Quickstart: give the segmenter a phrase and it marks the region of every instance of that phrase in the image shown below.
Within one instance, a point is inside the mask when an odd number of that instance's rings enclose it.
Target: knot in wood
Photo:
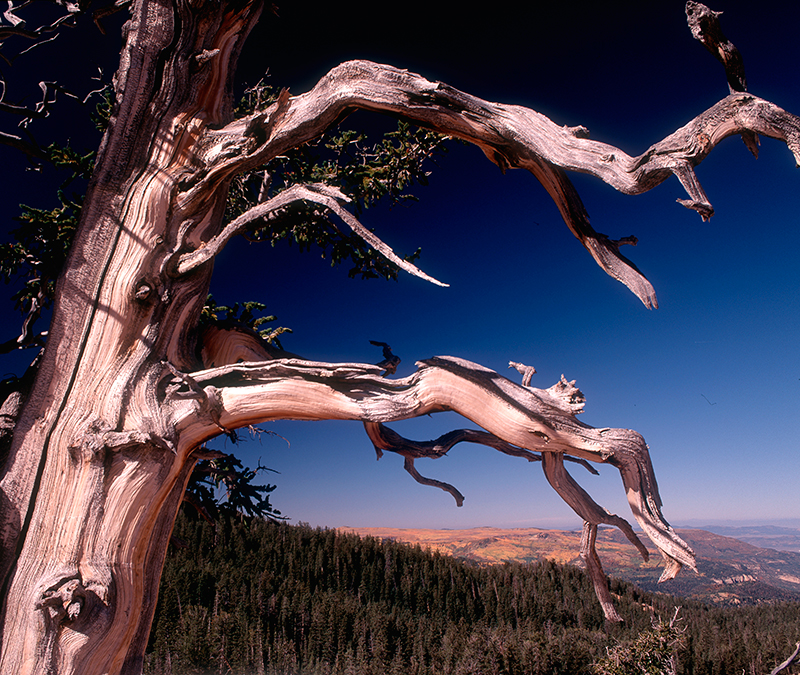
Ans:
[[[568,133],[570,133],[573,137],[582,139],[586,139],[590,138],[590,131],[583,124],[578,126],[570,127],[565,127]]]
[[[44,592],[40,601],[36,604],[36,608],[48,612],[51,619],[58,623],[67,620],[72,621],[80,615],[86,598],[86,591],[80,578],[73,577],[62,580]]]
[[[199,65],[202,65],[219,54],[221,49],[217,48],[218,49],[209,50],[205,49],[201,52],[195,55],[195,59]]]
[[[143,301],[149,298],[153,290],[152,286],[146,282],[142,282],[137,285],[134,295],[138,301]]]

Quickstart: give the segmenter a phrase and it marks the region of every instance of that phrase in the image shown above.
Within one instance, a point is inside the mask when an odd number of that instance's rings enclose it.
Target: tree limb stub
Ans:
[[[707,49],[713,55],[723,64],[731,93],[747,91],[747,86],[743,61],[741,54],[738,50],[722,32],[719,17],[723,13],[713,11],[705,5],[689,0],[686,4],[685,10],[689,27],[694,38],[701,42]]]
[[[679,179],[689,198],[680,202],[708,219],[714,211],[693,170],[721,140],[733,134],[758,133],[786,142],[800,166],[800,119],[767,101],[743,92],[733,93],[637,157],[632,157],[614,146],[589,139],[585,129],[559,126],[543,115],[526,107],[488,102],[439,82],[433,82],[408,71],[367,61],[350,61],[335,67],[308,93],[278,101],[266,110],[233,122],[220,130],[207,132],[209,141],[204,143],[206,162],[213,156],[215,181],[236,172],[252,169],[294,147],[315,138],[349,112],[358,108],[393,114],[437,131],[474,143],[493,161],[503,166],[529,169],[553,198],[568,226],[606,272],[629,287],[649,308],[658,306],[651,284],[632,262],[619,253],[619,243],[633,243],[634,237],[615,241],[591,228],[585,208],[564,170],[592,174],[626,195],[640,194],[660,184],[672,174]],[[229,156],[220,151],[221,138],[240,149]],[[192,201],[196,188],[185,195],[186,206]],[[253,129],[262,130],[260,142]]]
[[[221,406],[218,424],[229,429],[276,419],[314,420],[325,419],[353,419],[376,424],[402,420],[448,409],[463,415],[501,441],[524,450],[541,452],[543,461],[562,455],[614,465],[620,471],[631,509],[638,523],[669,562],[664,578],[671,578],[683,564],[695,569],[694,553],[661,516],[659,493],[646,444],[640,434],[627,429],[593,428],[578,421],[575,416],[583,408],[583,398],[573,384],[563,380],[547,390],[520,386],[475,363],[451,357],[437,357],[418,363],[418,371],[409,377],[395,380],[384,378],[380,367],[358,363],[334,364],[288,359],[257,363],[239,363],[193,373],[189,376],[202,387],[214,386]],[[197,403],[186,397],[174,397],[164,402],[182,443],[193,447],[219,432],[216,423],[197,412]],[[406,440],[368,424],[367,430],[379,450],[398,445],[406,457],[442,455],[454,436],[441,443],[408,445]],[[600,508],[583,492],[573,501],[586,521],[612,524],[626,531],[628,524]],[[497,447],[496,443],[481,435],[470,438]],[[567,488],[559,487],[562,498]]]
[[[723,13],[713,11],[703,4],[688,0],[685,10],[689,27],[694,38],[701,42],[724,66],[730,93],[747,91],[747,85],[743,60],[740,52],[722,32],[719,17]],[[741,138],[754,157],[758,158],[758,136],[755,132],[748,130],[741,130]]]

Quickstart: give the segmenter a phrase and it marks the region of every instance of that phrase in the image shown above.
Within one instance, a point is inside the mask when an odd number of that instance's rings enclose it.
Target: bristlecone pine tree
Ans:
[[[231,181],[317,137],[353,108],[380,111],[475,144],[498,166],[527,168],[546,188],[572,231],[607,272],[627,285],[649,308],[657,304],[651,284],[618,250],[621,244],[595,232],[565,170],[588,172],[628,195],[642,193],[675,174],[689,194],[685,204],[707,219],[713,211],[692,170],[722,138],[740,133],[753,148],[756,133],[781,139],[800,161],[800,125],[796,117],[746,92],[738,54],[717,30],[715,15],[698,3],[686,5],[692,31],[727,65],[731,94],[637,158],[587,137],[584,127],[562,128],[532,109],[489,102],[391,66],[356,60],[334,67],[309,92],[295,97],[284,91],[267,106],[234,120],[231,80],[243,42],[263,9],[259,0],[131,0],[112,106],[68,259],[58,282],[51,326],[32,387],[9,394],[3,405],[3,438],[8,446],[0,487],[3,610],[0,673],[139,673],[154,611],[160,573],[173,522],[193,468],[209,439],[237,428],[276,419],[363,421],[377,449],[401,452],[411,473],[415,457],[438,456],[463,439],[542,461],[549,482],[586,522],[583,552],[608,618],[616,618],[593,543],[598,523],[617,525],[647,555],[628,522],[601,509],[565,472],[564,458],[607,463],[619,468],[635,519],[666,557],[665,578],[694,563],[694,554],[662,518],[657,485],[643,437],[628,429],[592,428],[575,420],[585,401],[574,385],[563,380],[545,391],[528,386],[532,369],[517,363],[524,380],[519,385],[477,364],[450,357],[422,361],[416,373],[403,379],[384,378],[385,368],[357,363],[320,363],[277,354],[252,334],[200,323],[214,259],[232,236],[280,222],[299,204],[327,213],[402,269],[425,276],[360,225],[339,189],[319,183],[293,186],[253,206],[227,224],[224,217]],[[456,432],[426,445],[409,443],[382,424],[444,410],[456,411],[487,431]],[[22,136],[3,133],[1,142],[37,154]],[[83,11],[89,2],[63,3],[69,11]],[[31,30],[17,21],[15,32]]]

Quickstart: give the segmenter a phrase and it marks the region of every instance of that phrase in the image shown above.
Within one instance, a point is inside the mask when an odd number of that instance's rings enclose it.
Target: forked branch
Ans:
[[[469,442],[488,446],[508,455],[522,457],[531,462],[542,461],[542,455],[513,445],[487,432],[473,429],[460,429],[449,432],[432,441],[414,441],[403,437],[398,433],[382,424],[373,422],[364,422],[365,429],[374,446],[379,460],[385,450],[396,453],[405,458],[404,469],[419,483],[439,488],[451,494],[459,507],[463,504],[464,497],[458,489],[448,483],[422,476],[415,468],[414,460],[418,458],[439,458],[445,455],[452,447],[461,442]],[[581,464],[591,473],[597,475],[597,471],[585,460],[568,457],[567,460]]]
[[[393,114],[437,131],[474,143],[500,168],[519,167],[531,171],[554,199],[567,225],[606,272],[628,286],[648,307],[658,306],[652,286],[634,264],[618,252],[620,244],[637,242],[635,236],[614,240],[593,230],[583,204],[564,170],[592,174],[626,195],[643,193],[675,174],[686,191],[688,199],[678,201],[708,219],[714,211],[693,170],[722,139],[740,133],[749,141],[759,133],[785,142],[800,165],[800,119],[767,101],[738,90],[638,156],[631,156],[611,145],[589,139],[586,128],[560,126],[539,113],[526,107],[489,102],[410,72],[367,61],[349,61],[334,68],[308,93],[295,97],[281,97],[272,107],[207,134],[205,167],[214,164],[206,180],[222,181],[233,173],[250,170],[318,136],[352,110],[364,109]],[[183,197],[185,207],[203,194],[200,183]],[[236,152],[221,152],[223,147],[236,147]]]
[[[408,377],[395,380],[385,378],[378,366],[351,363],[335,364],[286,359],[257,363],[233,364],[189,374],[200,388],[213,387],[220,406],[217,420],[198,413],[197,402],[180,394],[180,381],[169,389],[176,394],[166,399],[167,414],[178,432],[184,452],[219,433],[219,426],[230,429],[277,419],[315,420],[346,419],[382,424],[452,409],[497,438],[520,449],[542,453],[550,457],[560,453],[580,459],[610,464],[619,468],[631,508],[641,527],[668,560],[671,575],[682,565],[696,566],[691,548],[679,538],[661,515],[658,490],[645,440],[633,430],[605,428],[599,429],[580,423],[574,415],[583,405],[578,389],[564,381],[547,390],[520,386],[477,364],[451,357],[437,357],[418,363],[419,371]],[[596,517],[594,522],[610,522]]]

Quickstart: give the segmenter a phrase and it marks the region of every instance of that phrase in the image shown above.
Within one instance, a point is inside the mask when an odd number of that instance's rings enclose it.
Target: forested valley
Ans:
[[[800,640],[800,603],[775,603],[724,609],[661,594],[645,593],[629,583],[612,579],[611,589],[624,625],[606,625],[590,580],[582,570],[549,562],[528,565],[510,564],[482,567],[406,544],[260,519],[224,516],[215,526],[182,513],[176,524],[161,584],[158,607],[148,649],[146,674],[322,675],[399,674],[543,674],[599,672],[595,664],[617,645],[624,645],[650,630],[657,619],[668,621],[680,606],[681,644],[675,648],[676,672],[700,675],[765,674],[782,661]]]

